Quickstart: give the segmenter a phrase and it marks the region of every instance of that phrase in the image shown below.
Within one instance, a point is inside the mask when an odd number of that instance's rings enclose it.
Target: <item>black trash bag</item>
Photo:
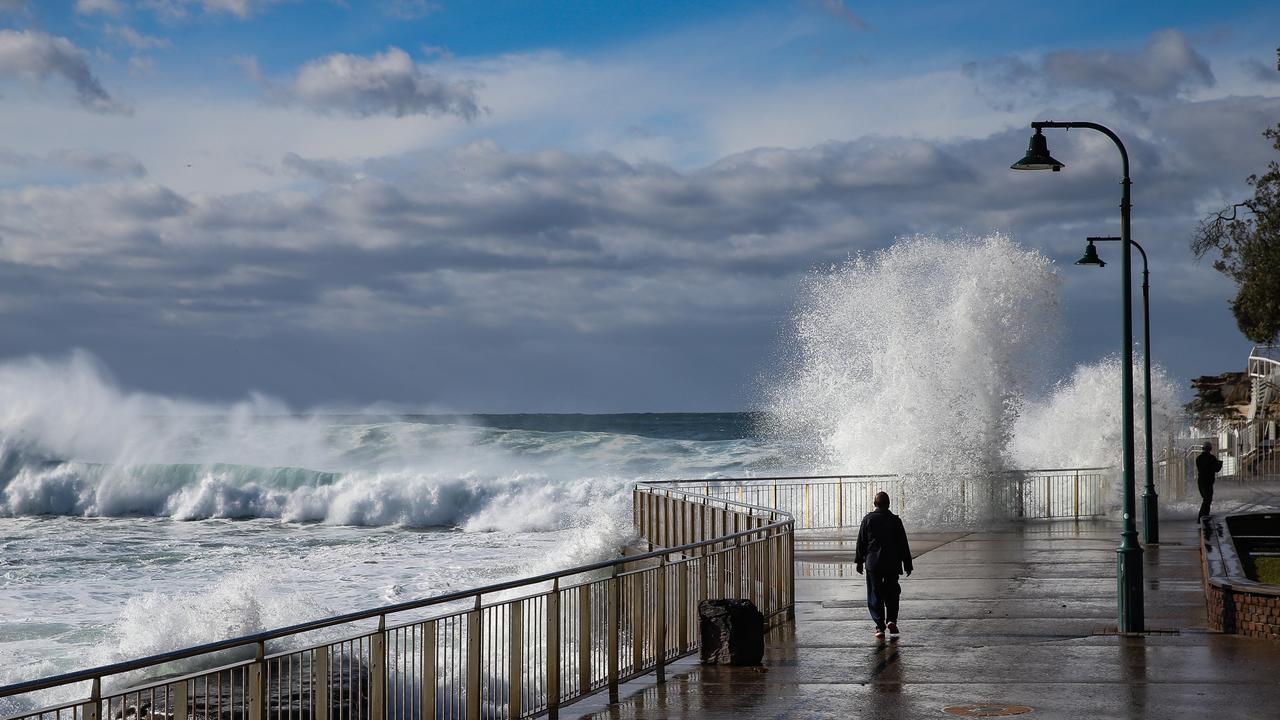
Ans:
[[[701,664],[723,664],[741,666],[756,666],[761,664],[764,652],[764,616],[749,599],[708,599],[700,602],[698,607],[701,639]]]

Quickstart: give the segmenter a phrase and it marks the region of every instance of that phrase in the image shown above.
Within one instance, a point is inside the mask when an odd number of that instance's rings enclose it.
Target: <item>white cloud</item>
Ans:
[[[114,40],[127,46],[136,51],[143,51],[167,48],[171,47],[171,42],[164,38],[142,34],[128,26],[107,25],[104,29],[106,35]]]
[[[107,16],[118,17],[124,14],[126,7],[118,0],[76,0],[75,9],[76,13],[85,15],[96,14],[109,15]]]
[[[57,168],[95,176],[114,176],[140,178],[146,175],[146,168],[134,157],[128,153],[95,151],[86,149],[62,149],[50,152],[44,155],[34,155],[0,148],[0,165],[29,172],[39,172]]]
[[[423,18],[440,10],[442,5],[430,0],[388,0],[385,4],[385,12],[391,17],[404,20],[414,20]]]
[[[0,30],[0,76],[7,75],[21,78],[35,84],[43,83],[51,76],[60,76],[75,89],[80,104],[91,111],[101,113],[127,113],[128,109],[111,97],[91,71],[84,53],[66,38],[53,36],[37,31]]]
[[[334,54],[309,63],[300,69],[295,79],[282,91],[285,97],[318,111],[343,113],[354,116],[391,115],[398,117],[409,115],[451,115],[468,119],[476,117],[480,111],[474,82],[445,79],[429,72],[424,66],[414,62],[407,53],[393,46],[387,51],[367,57],[347,54]]]
[[[966,63],[963,69],[966,75],[976,80],[998,106],[1008,106],[1015,101],[1010,98],[1009,87],[1016,87],[1022,96],[1034,95],[1039,101],[1059,96],[1065,91],[1089,91],[1109,94],[1114,108],[1129,113],[1143,113],[1143,101],[1173,99],[1199,89],[1212,87],[1216,82],[1209,60],[1195,49],[1186,35],[1176,30],[1164,30],[1153,34],[1141,50],[1128,52],[1108,50],[1061,50],[1049,52],[1037,57],[1002,57],[980,62]]]
[[[193,8],[198,8],[206,15],[226,14],[245,21],[264,12],[269,6],[289,2],[297,2],[301,0],[139,0],[139,7],[150,10],[163,17],[178,19],[187,17]]]
[[[827,12],[843,21],[855,29],[864,30],[869,27],[868,23],[856,14],[844,4],[844,0],[821,0],[821,5]]]

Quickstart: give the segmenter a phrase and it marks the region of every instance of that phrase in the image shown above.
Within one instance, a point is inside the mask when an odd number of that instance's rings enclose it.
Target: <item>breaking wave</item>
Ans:
[[[623,501],[630,481],[652,475],[699,476],[741,468],[744,472],[776,460],[773,450],[751,439],[696,440],[590,431],[544,431],[361,416],[295,415],[283,404],[260,396],[223,406],[122,391],[91,356],[77,352],[64,360],[29,359],[0,365],[0,516],[53,515],[96,517],[156,516],[181,520],[262,518],[347,525],[455,526],[470,530],[542,531],[574,524],[595,505]]]

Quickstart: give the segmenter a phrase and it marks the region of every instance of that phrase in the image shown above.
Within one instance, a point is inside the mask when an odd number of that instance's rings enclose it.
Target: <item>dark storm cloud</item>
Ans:
[[[69,40],[37,31],[0,30],[0,76],[16,77],[37,84],[42,83],[55,76],[60,77],[72,86],[79,102],[86,109],[100,113],[129,113],[128,108],[117,101],[104,89],[100,81],[91,71],[84,53]]]
[[[801,274],[886,245],[898,234],[1004,231],[1060,260],[1078,251],[1085,234],[1115,234],[1119,160],[1109,140],[1093,132],[1052,132],[1051,149],[1068,167],[1063,173],[1017,173],[1006,168],[1025,147],[1029,129],[1016,127],[984,138],[939,142],[887,137],[740,153],[691,171],[599,153],[513,152],[483,141],[446,153],[419,154],[358,165],[286,153],[280,165],[300,181],[287,191],[184,195],[158,184],[139,181],[0,189],[0,303],[25,347],[42,348],[41,328],[57,327],[60,340],[127,357],[131,342],[202,366],[257,368],[273,391],[312,399],[329,387],[297,385],[331,362],[366,363],[370,376],[345,374],[344,391],[384,399],[392,386],[419,388],[421,399],[471,400],[467,408],[558,408],[554,390],[581,379],[595,409],[636,408],[620,400],[628,391],[603,379],[627,376],[671,390],[654,407],[697,407],[697,398],[733,398],[744,382],[742,363],[775,340]],[[1116,123],[1133,158],[1136,237],[1153,253],[1164,317],[1203,317],[1206,304],[1227,302],[1202,288],[1212,271],[1193,264],[1186,239],[1207,204],[1239,195],[1270,152],[1260,131],[1280,115],[1280,98],[1167,102],[1141,126]],[[1114,275],[1068,275],[1068,291],[1096,295],[1114,284]],[[681,357],[689,375],[665,384],[653,374]],[[602,363],[598,380],[569,377],[588,362]],[[725,362],[737,370],[714,373],[687,358],[701,353],[708,369]],[[254,348],[255,363],[236,355],[239,347]],[[499,403],[504,392],[520,399],[520,407]],[[237,374],[219,381],[249,382]]]
[[[474,82],[462,80],[450,80],[431,72],[399,48],[392,47],[384,52],[366,56],[338,53],[315,60],[303,66],[287,85],[275,90],[275,94],[286,101],[295,102],[322,113],[336,113],[354,116],[389,115],[399,117],[414,115],[442,116],[449,115],[471,120],[481,112]]]
[[[1214,86],[1215,78],[1208,60],[1196,50],[1184,34],[1176,30],[1165,30],[1152,35],[1142,49],[1133,52],[1061,50],[1030,58],[1009,57],[966,63],[962,71],[977,81],[984,93],[994,98],[1009,98],[1008,89],[1016,86],[1021,96],[1049,97],[1063,90],[1097,91],[1109,94],[1114,109],[1131,114],[1142,113],[1142,102],[1153,100],[1170,100],[1192,89]],[[993,104],[1008,110],[1010,100],[995,100]]]

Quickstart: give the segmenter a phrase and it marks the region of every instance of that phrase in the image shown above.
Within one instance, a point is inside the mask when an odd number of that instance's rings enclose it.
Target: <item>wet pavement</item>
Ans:
[[[1280,643],[1220,634],[1207,629],[1196,522],[1186,517],[1161,522],[1162,545],[1144,548],[1146,635],[1116,635],[1115,569],[1119,522],[1035,522],[972,533],[912,533],[916,572],[904,579],[899,640],[876,640],[865,607],[865,586],[852,567],[852,540],[830,535],[797,542],[797,623],[770,632],[765,668],[702,667],[689,658],[670,666],[664,683],[655,683],[652,674],[623,686],[615,704],[602,694],[563,709],[563,718],[916,718],[965,716],[943,712],[950,706],[982,705],[989,714],[1002,706],[1021,706],[1020,718],[1188,718],[1241,719],[1280,718]],[[1280,509],[1280,487],[1220,489],[1216,513],[1242,508]]]

